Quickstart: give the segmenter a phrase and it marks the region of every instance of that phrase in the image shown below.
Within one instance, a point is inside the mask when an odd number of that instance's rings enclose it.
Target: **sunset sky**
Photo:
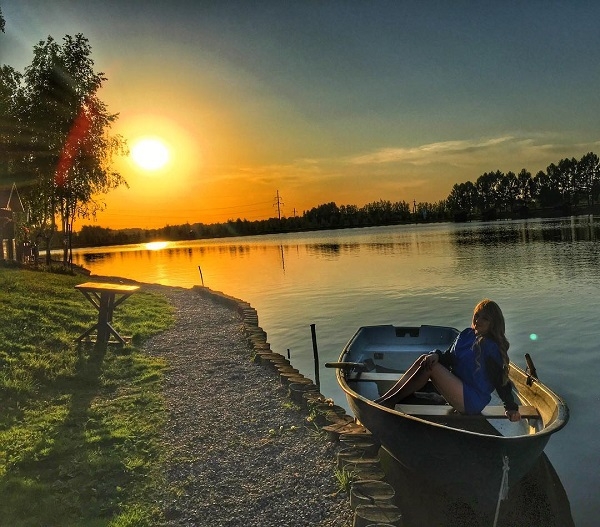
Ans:
[[[142,136],[162,142],[169,157],[164,167],[152,170],[137,165],[131,156],[115,163],[129,184],[105,197],[107,208],[93,224],[113,228],[135,227],[152,228],[191,222],[213,223],[240,218],[255,220],[276,216],[275,199],[278,190],[287,217],[327,202],[361,205],[377,200],[433,202],[446,198],[456,182],[475,181],[482,172],[531,170],[532,174],[565,157],[579,158],[590,151],[600,154],[600,3],[589,1],[359,1],[97,0],[0,0],[7,33],[0,33],[0,62],[22,71],[31,62],[33,46],[50,35],[59,41],[67,34],[83,33],[90,41],[97,71],[103,71],[108,79],[99,95],[111,112],[121,114],[112,132],[124,135],[132,149]],[[79,220],[76,230],[91,221]]]

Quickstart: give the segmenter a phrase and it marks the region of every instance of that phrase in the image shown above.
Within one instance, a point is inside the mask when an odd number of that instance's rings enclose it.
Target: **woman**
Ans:
[[[485,299],[475,307],[471,327],[461,332],[449,350],[443,353],[438,350],[422,356],[410,367],[393,387],[375,402],[391,408],[398,402],[425,386],[428,380],[432,381],[440,393],[458,412],[466,414],[479,414],[491,399],[491,394],[495,389],[504,403],[506,414],[510,421],[518,421],[521,417],[512,394],[512,384],[508,378],[509,359],[507,353],[509,344],[505,336],[505,321],[501,310],[495,302]]]

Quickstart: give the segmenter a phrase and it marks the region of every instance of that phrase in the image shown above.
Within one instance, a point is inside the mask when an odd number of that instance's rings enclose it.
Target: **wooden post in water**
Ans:
[[[319,360],[317,342],[316,335],[315,324],[311,324],[311,330],[313,349],[314,360],[315,372],[315,383],[318,389],[320,390],[319,366]]]
[[[201,283],[204,288],[204,283],[201,267],[199,264],[198,268],[200,275],[201,279]]]

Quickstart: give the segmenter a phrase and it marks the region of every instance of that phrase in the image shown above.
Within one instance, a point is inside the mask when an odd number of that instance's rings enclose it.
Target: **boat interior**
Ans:
[[[437,326],[406,327],[386,326],[362,327],[346,348],[341,360],[365,365],[363,368],[349,368],[344,375],[349,388],[369,400],[373,401],[388,391],[418,357],[435,349],[447,350],[459,332],[452,328]],[[472,416],[463,415],[452,408],[438,392],[431,382],[423,389],[396,405],[393,411],[454,428],[481,433],[514,437],[538,433],[555,416],[556,410],[527,382],[526,373],[511,365],[511,379],[515,387],[514,396],[519,405],[522,418],[519,422],[511,422],[506,418],[502,402],[494,391],[490,403],[480,415]]]

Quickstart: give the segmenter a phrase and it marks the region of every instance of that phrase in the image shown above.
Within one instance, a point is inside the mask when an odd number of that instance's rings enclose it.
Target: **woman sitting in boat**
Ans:
[[[422,389],[430,379],[443,397],[460,413],[472,415],[479,414],[491,399],[491,394],[495,389],[504,403],[505,412],[510,421],[518,421],[521,417],[512,394],[512,384],[508,378],[509,359],[508,354],[509,343],[505,336],[505,321],[500,307],[493,301],[485,298],[475,307],[471,327],[461,332],[449,350],[442,352],[438,350],[422,356],[409,368],[391,389],[374,402],[390,408],[416,391]]]

